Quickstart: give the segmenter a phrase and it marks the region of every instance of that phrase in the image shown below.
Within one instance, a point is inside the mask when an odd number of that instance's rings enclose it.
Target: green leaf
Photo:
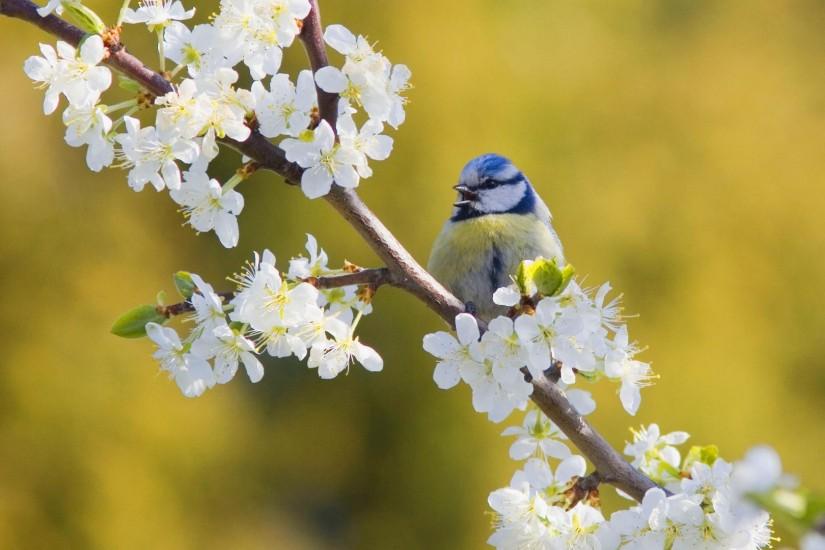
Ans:
[[[128,77],[122,75],[118,75],[118,86],[122,89],[127,91],[136,94],[140,93],[142,89],[141,85],[136,81]]]
[[[173,276],[174,283],[177,290],[184,299],[189,300],[193,295],[195,288],[195,284],[192,279],[190,273],[185,271],[178,271]]]
[[[545,296],[554,296],[562,284],[563,278],[561,270],[558,267],[555,259],[551,260],[543,258],[538,258],[532,265],[532,280],[536,287],[537,292]]]
[[[555,294],[558,295],[562,293],[567,287],[571,281],[575,273],[575,268],[570,264],[566,264],[561,270],[562,280],[560,285]]]
[[[160,324],[164,324],[168,319],[158,311],[156,306],[152,305],[143,305],[135,308],[126,313],[116,320],[111,329],[111,333],[118,336],[126,338],[137,338],[146,336],[145,325],[150,322],[154,322]]]
[[[87,32],[95,34],[103,34],[106,30],[106,25],[98,15],[94,11],[78,2],[63,2],[62,4],[70,19],[80,28]]]
[[[531,269],[531,261],[525,260],[519,264],[515,277],[515,282],[521,295],[530,295]]]
[[[719,448],[715,445],[709,445],[705,446],[692,446],[685,458],[682,469],[688,472],[694,463],[699,462],[708,465],[713,465],[713,464],[719,456]]]

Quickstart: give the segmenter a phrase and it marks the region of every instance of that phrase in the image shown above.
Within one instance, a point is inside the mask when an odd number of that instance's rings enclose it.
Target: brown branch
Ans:
[[[465,311],[464,305],[423,269],[379,219],[371,212],[354,191],[335,186],[325,198],[355,229],[384,263],[391,275],[393,285],[402,288],[415,296],[452,326],[456,315]],[[556,384],[546,378],[533,381],[534,389],[532,398],[549,418],[554,421],[578,448],[595,466],[603,478],[638,500],[655,484],[625,461],[618,452],[575,411]],[[279,173],[289,184],[299,184],[303,169],[286,160],[284,152],[254,130],[248,140],[242,142],[226,139],[221,141],[257,162],[261,167]],[[36,13],[37,6],[28,0],[0,0],[0,14],[25,20],[76,46],[84,35],[83,31],[54,16],[42,18]],[[138,82],[155,95],[165,94],[172,89],[172,84],[161,75],[147,68],[118,44],[110,44],[110,55],[105,62]],[[306,49],[314,72],[327,64],[317,1],[312,0],[312,11],[304,22],[300,38]],[[337,112],[337,97],[319,90],[319,114],[333,126]]]
[[[398,286],[396,280],[392,271],[387,268],[372,268],[368,269],[360,269],[354,272],[338,275],[315,277],[311,277],[304,279],[304,281],[320,289],[328,289],[356,285],[360,286],[364,285],[372,287],[376,289],[384,285]]]
[[[328,60],[324,43],[319,6],[317,0],[310,0],[311,11],[303,21],[301,33],[299,37],[304,45],[313,73],[328,65]],[[327,92],[316,86],[320,117],[328,122],[335,132],[336,125],[339,95]]]

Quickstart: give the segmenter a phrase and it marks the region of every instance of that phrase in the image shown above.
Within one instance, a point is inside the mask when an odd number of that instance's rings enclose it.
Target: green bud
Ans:
[[[558,295],[562,293],[567,287],[572,279],[575,272],[575,268],[570,264],[566,264],[561,270],[562,280],[560,285],[555,294]]]
[[[715,445],[709,445],[705,446],[695,446],[691,447],[683,463],[683,470],[688,472],[694,463],[698,462],[711,466],[719,457],[719,448]]]
[[[106,26],[100,17],[94,11],[87,7],[76,1],[64,1],[62,4],[69,17],[78,27],[87,32],[95,34],[103,34],[106,30]]]
[[[519,291],[523,295],[530,295],[531,267],[532,262],[528,260],[524,261],[520,262],[515,277],[515,282]]]
[[[135,308],[126,313],[116,320],[111,329],[111,333],[117,336],[128,338],[138,338],[146,336],[145,325],[150,322],[154,322],[160,324],[164,324],[168,319],[159,312],[156,306],[152,305],[143,305]]]
[[[132,93],[136,94],[140,93],[142,89],[140,84],[136,81],[128,77],[122,75],[118,75],[118,86],[122,89]]]
[[[195,288],[195,284],[192,279],[190,273],[185,271],[178,271],[173,276],[174,283],[176,288],[182,297],[187,300],[190,299],[194,292]]]
[[[532,265],[532,280],[536,287],[537,292],[545,296],[551,296],[555,295],[562,285],[563,278],[561,270],[558,267],[555,259],[549,260],[542,258],[538,258]]]

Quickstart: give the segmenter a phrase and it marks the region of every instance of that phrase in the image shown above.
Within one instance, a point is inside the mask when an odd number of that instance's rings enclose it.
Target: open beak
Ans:
[[[460,194],[460,200],[454,203],[454,206],[459,207],[471,204],[474,200],[478,198],[478,193],[472,190],[465,185],[456,185],[452,187]]]

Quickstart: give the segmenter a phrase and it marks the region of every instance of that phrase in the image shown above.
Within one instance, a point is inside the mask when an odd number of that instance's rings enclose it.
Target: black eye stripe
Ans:
[[[483,181],[476,187],[479,189],[487,190],[492,189],[498,186],[499,182],[495,180],[489,179],[487,179]]]

